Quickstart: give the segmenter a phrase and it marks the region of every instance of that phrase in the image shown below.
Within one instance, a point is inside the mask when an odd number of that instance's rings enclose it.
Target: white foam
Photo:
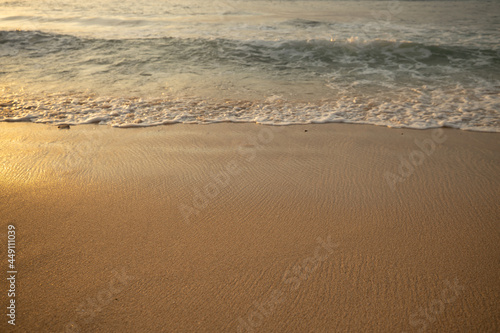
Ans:
[[[340,96],[337,100],[332,100],[314,103],[304,103],[288,101],[281,96],[272,96],[261,101],[225,101],[221,102],[195,99],[137,99],[113,98],[56,94],[42,98],[29,99],[25,96],[8,100],[0,105],[0,121],[27,121],[54,124],[85,124],[94,123],[122,128],[154,126],[179,123],[190,124],[205,124],[223,122],[244,122],[271,125],[313,124],[338,122],[381,125],[391,127],[421,129],[445,127],[479,131],[500,132],[500,93],[489,91],[465,91],[460,87],[445,90],[435,88],[423,87],[420,89],[400,90],[391,101],[385,96],[353,97],[349,95]]]

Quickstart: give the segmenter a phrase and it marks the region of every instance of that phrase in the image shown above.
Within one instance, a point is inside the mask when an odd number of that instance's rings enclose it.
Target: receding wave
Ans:
[[[345,97],[338,100],[320,103],[302,103],[283,100],[276,96],[260,101],[227,101],[223,103],[214,101],[191,99],[167,99],[117,98],[76,94],[61,94],[32,99],[8,99],[4,98],[0,100],[0,121],[22,121],[57,124],[99,124],[117,127],[142,127],[180,123],[191,124],[205,124],[223,122],[242,122],[272,125],[284,125],[341,122],[380,125],[389,127],[422,129],[444,127],[478,131],[500,132],[500,113],[492,108],[485,108],[483,104],[469,101],[468,105],[456,100],[461,91],[440,91],[435,95],[408,91],[409,97],[402,94],[399,100],[393,101],[362,97],[355,98]],[[500,101],[498,92],[496,95],[490,94],[490,103],[498,105]],[[420,102],[414,98],[423,98]]]
[[[30,94],[21,93],[7,84],[0,102],[0,116],[2,121],[28,121],[71,124],[98,123],[116,126],[146,126],[170,123],[205,123],[227,121],[272,124],[298,124],[318,122],[343,122],[366,123],[398,127],[424,128],[444,126],[475,130],[500,131],[500,50],[448,45],[428,45],[416,42],[377,39],[365,41],[354,38],[343,40],[243,40],[196,38],[107,39],[87,38],[36,31],[0,31],[0,61],[4,64],[1,74],[6,82],[21,82],[30,88]],[[282,94],[271,91],[251,99],[229,97],[213,101],[203,94],[187,96],[161,92],[144,97],[127,94],[125,88],[145,85],[162,87],[162,81],[172,81],[175,75],[194,75],[207,78],[206,85],[219,86],[222,79],[237,73],[252,84],[238,88],[239,81],[230,82],[244,93],[258,88],[266,82],[280,82],[286,91],[289,84],[299,90],[313,86],[321,87],[308,101],[292,100]],[[296,21],[292,24],[317,25],[316,21]],[[90,89],[68,89],[67,86],[82,87],[86,84]],[[195,78],[190,84],[196,87]],[[42,87],[36,92],[37,85]]]

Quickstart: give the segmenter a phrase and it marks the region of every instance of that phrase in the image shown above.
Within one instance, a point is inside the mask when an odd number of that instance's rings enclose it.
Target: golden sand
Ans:
[[[7,291],[3,286],[0,298],[4,308],[0,328],[2,332],[426,332],[495,332],[500,330],[500,134],[467,132],[448,129],[418,131],[344,124],[274,127],[245,124],[178,125],[126,130],[90,125],[61,130],[49,125],[0,123],[0,193],[2,270],[7,274],[7,225],[16,227],[16,327],[7,323]]]

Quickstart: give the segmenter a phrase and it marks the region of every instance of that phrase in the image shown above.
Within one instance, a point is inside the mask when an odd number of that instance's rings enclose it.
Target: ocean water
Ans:
[[[24,121],[73,124],[96,123],[122,127],[145,126],[174,123],[251,122],[276,125],[343,122],[414,128],[452,127],[469,130],[500,132],[500,1],[390,1],[222,0],[218,1],[186,0],[163,1],[119,0],[0,0],[0,121]]]

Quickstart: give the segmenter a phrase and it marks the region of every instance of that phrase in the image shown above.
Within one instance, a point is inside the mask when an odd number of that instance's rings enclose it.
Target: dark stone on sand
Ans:
[[[59,127],[57,128],[62,129],[70,129],[70,125],[66,124],[62,124],[57,126]]]

